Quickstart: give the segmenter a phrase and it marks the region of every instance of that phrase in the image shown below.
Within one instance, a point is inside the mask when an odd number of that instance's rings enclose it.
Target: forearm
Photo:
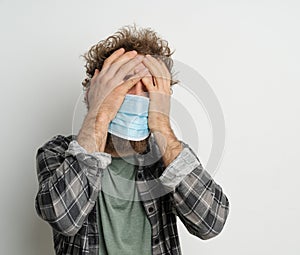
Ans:
[[[100,173],[96,174],[91,171],[87,174],[83,174],[81,168],[80,164],[76,161],[71,160],[71,161],[66,160],[53,174],[47,181],[43,183],[36,197],[36,209],[39,216],[50,224],[54,229],[63,234],[72,236],[79,230],[86,216],[94,205],[99,191],[101,178]],[[71,210],[74,206],[78,210]],[[73,171],[72,172],[70,164],[72,164]],[[78,173],[76,176],[74,172]],[[69,187],[64,189],[63,187]]]
[[[77,137],[77,140],[80,145],[89,153],[98,152],[104,152],[107,137],[108,127],[109,122],[101,115],[97,114],[92,111],[89,111],[85,118],[82,126]]]
[[[198,158],[191,148],[186,143],[181,142],[183,147],[182,151],[168,167],[163,172],[159,179],[162,184],[166,189],[171,191],[170,196],[172,196],[173,204],[176,213],[180,218],[189,231],[191,233],[203,239],[208,239],[213,237],[220,233],[223,228],[227,218],[229,210],[229,203],[227,198],[222,189],[202,166]]]
[[[227,196],[224,194],[222,189],[200,165],[183,179],[185,180],[180,183],[172,194],[176,211],[181,220],[187,228],[190,233],[204,240],[217,236],[223,229],[229,213],[229,202]]]
[[[110,155],[102,152],[97,152],[89,154],[80,146],[76,140],[71,141],[67,148],[66,145],[67,140],[60,135],[39,149],[37,155],[37,171],[39,182],[39,190],[36,199],[36,208],[37,212],[43,219],[47,221],[58,231],[66,235],[74,235],[80,228],[86,216],[93,207],[97,198],[101,185],[101,173],[111,161]],[[72,208],[77,208],[77,210],[72,210]]]

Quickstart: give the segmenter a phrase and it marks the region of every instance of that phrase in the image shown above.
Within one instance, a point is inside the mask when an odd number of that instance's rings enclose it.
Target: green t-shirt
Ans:
[[[151,226],[138,195],[135,182],[135,171],[133,163],[133,158],[129,156],[130,157],[120,158],[112,157],[112,162],[103,173],[101,190],[99,194],[99,209],[98,211],[100,244],[99,254],[112,255],[142,255],[152,255],[151,244]]]

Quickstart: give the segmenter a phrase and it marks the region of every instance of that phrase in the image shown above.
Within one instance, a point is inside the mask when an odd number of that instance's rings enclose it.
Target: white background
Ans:
[[[81,81],[85,77],[84,62],[79,56],[85,52],[94,44],[112,34],[121,27],[135,23],[139,26],[151,27],[170,42],[171,48],[176,50],[173,57],[197,70],[208,82],[218,98],[226,120],[226,144],[222,160],[214,179],[222,186],[230,201],[230,214],[223,232],[214,239],[203,241],[189,234],[180,223],[179,228],[183,254],[209,254],[254,255],[299,254],[299,192],[299,144],[300,140],[299,97],[300,38],[299,33],[300,18],[299,13],[300,1],[259,0],[197,1],[59,1],[29,1],[0,0],[1,66],[1,172],[1,224],[0,253],[7,255],[49,255],[53,253],[50,227],[36,216],[34,208],[34,198],[37,191],[37,182],[35,170],[35,155],[37,148],[56,134],[71,134],[74,106],[81,92]],[[211,132],[207,116],[198,110],[202,120],[199,136],[202,141],[197,151],[204,165],[209,155],[211,143]],[[79,102],[79,112],[84,113],[84,104]],[[187,108],[191,107],[189,100],[183,101]]]

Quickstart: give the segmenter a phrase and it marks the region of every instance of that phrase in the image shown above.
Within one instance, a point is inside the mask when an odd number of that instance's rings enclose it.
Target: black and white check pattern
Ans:
[[[152,255],[181,254],[176,222],[178,216],[190,233],[202,239],[209,239],[219,234],[223,228],[229,212],[229,202],[222,189],[203,168],[198,158],[189,146],[183,142],[184,149],[169,166],[165,168],[157,145],[152,135],[149,141],[147,153],[137,156],[136,167],[136,183],[140,198],[152,228]],[[96,152],[90,155],[77,143],[75,135],[64,136],[58,135],[53,137],[36,151],[36,166],[39,184],[39,189],[35,201],[36,210],[39,216],[52,226],[55,252],[60,255],[99,254],[99,247],[97,217],[97,199],[101,186],[102,173],[111,162],[111,157],[108,153]]]

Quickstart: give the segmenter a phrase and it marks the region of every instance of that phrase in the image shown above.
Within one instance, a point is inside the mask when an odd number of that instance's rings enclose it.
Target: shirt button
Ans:
[[[159,243],[159,239],[155,239],[154,242],[154,244],[158,244]]]
[[[149,207],[148,210],[149,214],[150,213],[154,211],[154,208],[153,207]]]
[[[138,173],[138,179],[141,179],[142,178],[142,174],[140,173]]]

